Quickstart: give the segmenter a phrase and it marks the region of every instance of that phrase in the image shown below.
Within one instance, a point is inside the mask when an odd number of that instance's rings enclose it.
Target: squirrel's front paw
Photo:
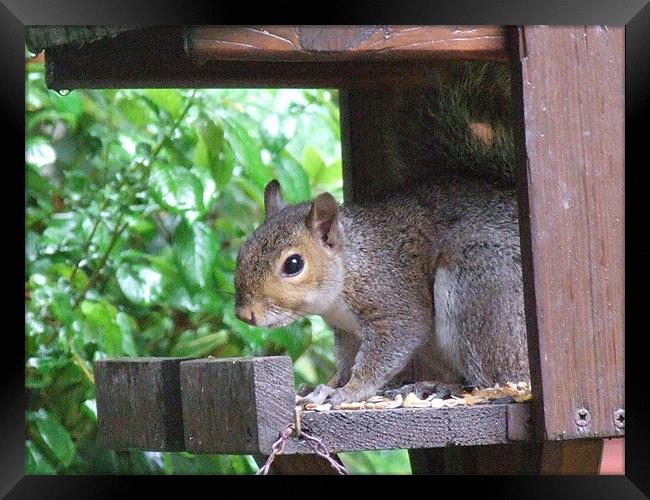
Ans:
[[[365,401],[369,397],[373,395],[375,391],[368,389],[359,389],[353,390],[348,388],[344,387],[335,390],[329,398],[327,402],[335,406],[345,402],[356,402]]]
[[[296,402],[296,406],[301,406],[310,403],[314,403],[319,405],[324,403],[330,395],[332,395],[335,391],[335,389],[324,384],[320,384],[322,385],[317,386],[314,390]]]

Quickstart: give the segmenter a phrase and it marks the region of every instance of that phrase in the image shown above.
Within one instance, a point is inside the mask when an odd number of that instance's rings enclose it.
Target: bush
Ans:
[[[263,188],[270,179],[277,178],[289,203],[309,200],[313,194],[327,190],[341,200],[342,189],[337,92],[328,90],[184,90],[167,89],[75,91],[63,97],[45,88],[42,64],[28,59],[26,66],[27,189],[26,200],[26,381],[28,392],[26,455],[28,474],[81,473],[249,473],[258,469],[250,456],[194,456],[187,453],[113,452],[95,446],[96,412],[92,362],[110,356],[262,356],[288,354],[294,362],[296,383],[321,383],[335,372],[332,335],[319,318],[305,318],[289,326],[270,330],[251,327],[235,319],[233,311],[233,275],[238,248],[263,218]],[[352,471],[405,472],[404,453],[345,454]]]

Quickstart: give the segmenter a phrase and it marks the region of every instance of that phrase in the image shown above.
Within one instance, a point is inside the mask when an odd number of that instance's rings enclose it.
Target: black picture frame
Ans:
[[[626,171],[626,192],[626,279],[627,331],[632,333],[626,337],[626,427],[625,476],[562,477],[558,476],[516,477],[378,477],[346,478],[367,489],[382,492],[388,481],[408,496],[413,481],[426,488],[427,495],[445,492],[444,482],[467,495],[491,495],[502,498],[647,498],[650,493],[649,441],[644,426],[649,420],[643,365],[645,354],[642,344],[647,326],[634,327],[631,320],[644,305],[635,306],[646,294],[630,291],[634,280],[643,280],[637,270],[648,266],[641,261],[642,268],[627,264],[631,253],[640,247],[630,241],[648,225],[643,213],[632,207],[635,189],[644,188],[635,176],[649,163],[640,138],[647,120],[645,114],[650,94],[650,7],[645,0],[603,0],[583,1],[551,0],[542,2],[457,0],[443,3],[422,0],[407,2],[384,1],[340,6],[321,4],[307,8],[302,4],[279,1],[265,5],[199,4],[165,1],[96,2],[77,0],[47,2],[43,0],[4,0],[0,7],[0,28],[2,72],[0,97],[5,125],[3,159],[12,184],[4,183],[2,220],[7,236],[6,248],[17,248],[25,230],[19,221],[20,185],[25,186],[25,178],[18,166],[24,159],[24,69],[24,26],[43,24],[153,24],[157,25],[202,24],[350,24],[597,24],[626,26],[626,163],[630,166]],[[23,348],[21,329],[8,322],[3,337],[4,359],[0,366],[0,495],[10,498],[57,498],[61,497],[108,498],[128,494],[137,486],[146,487],[148,496],[158,490],[169,491],[172,483],[185,493],[193,494],[186,481],[201,481],[216,496],[224,494],[225,480],[236,481],[236,491],[249,493],[251,486],[268,487],[266,482],[279,480],[244,477],[214,478],[190,477],[54,476],[25,476],[25,406],[24,361],[19,354]],[[20,292],[13,289],[24,285],[24,273],[12,261],[25,257],[9,253],[4,267],[7,286],[4,317],[18,318]],[[345,484],[283,482],[278,485],[289,494],[308,494],[313,490],[347,492]]]

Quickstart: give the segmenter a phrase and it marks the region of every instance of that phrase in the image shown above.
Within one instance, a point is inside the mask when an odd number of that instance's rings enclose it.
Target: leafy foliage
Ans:
[[[92,362],[110,356],[259,356],[289,354],[294,361],[296,383],[318,384],[334,374],[332,335],[319,318],[306,318],[284,328],[269,330],[250,327],[233,317],[233,275],[238,247],[263,218],[263,188],[270,179],[279,178],[287,201],[299,203],[326,189],[341,199],[342,190],[337,93],[329,90],[182,90],[167,89],[75,91],[64,97],[45,88],[42,64],[30,60],[26,65],[26,298],[27,472],[31,474],[76,473],[250,473],[258,468],[250,456],[196,456],[186,453],[112,452],[95,446],[96,412]],[[391,462],[376,454],[347,454],[352,469],[364,473]]]

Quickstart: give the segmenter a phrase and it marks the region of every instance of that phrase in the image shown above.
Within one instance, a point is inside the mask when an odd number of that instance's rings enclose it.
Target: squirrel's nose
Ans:
[[[235,313],[238,318],[247,324],[255,326],[256,322],[255,315],[252,307],[248,305],[244,305],[242,306],[237,306],[235,309]]]

